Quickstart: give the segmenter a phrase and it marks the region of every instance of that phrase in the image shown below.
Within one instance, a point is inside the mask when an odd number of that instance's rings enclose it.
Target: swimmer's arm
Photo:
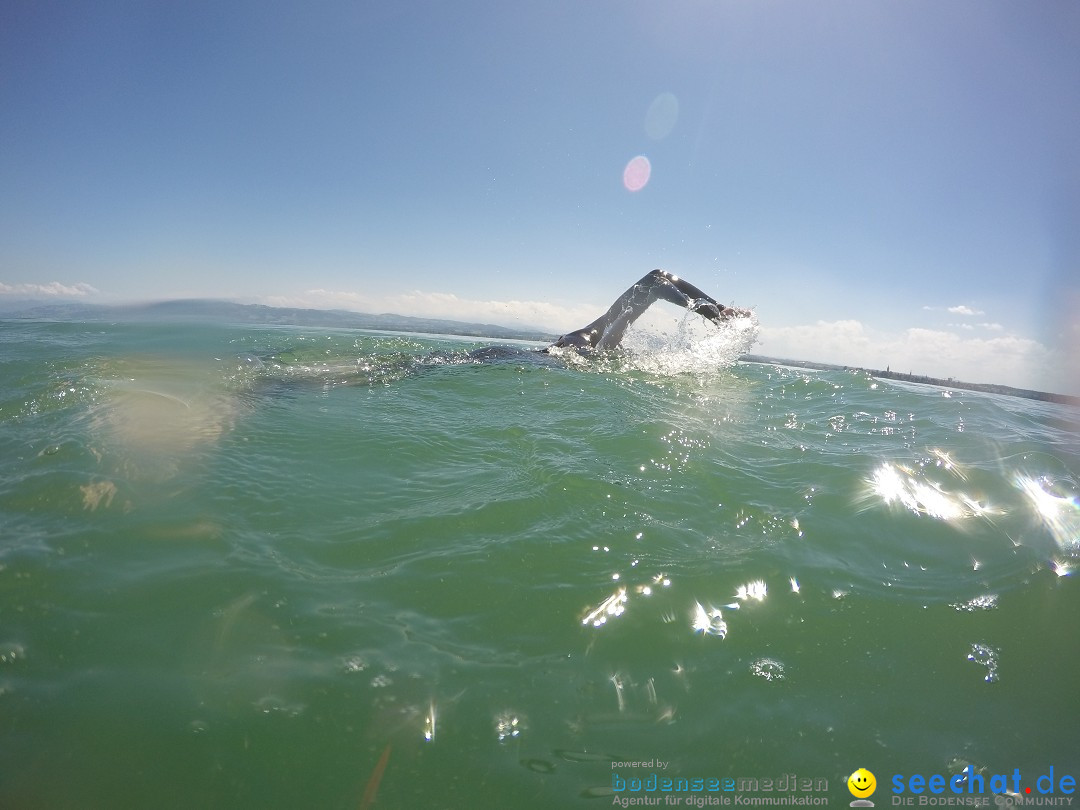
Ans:
[[[627,328],[656,300],[661,299],[698,313],[708,320],[718,323],[736,317],[745,317],[750,315],[749,311],[722,306],[710,296],[688,282],[663,270],[655,269],[629,288],[616,300],[605,314],[585,327],[560,337],[553,345],[557,347],[574,348],[581,350],[615,348],[621,341]]]

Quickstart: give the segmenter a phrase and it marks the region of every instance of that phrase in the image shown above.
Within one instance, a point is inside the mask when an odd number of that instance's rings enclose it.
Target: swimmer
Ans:
[[[581,329],[562,335],[550,348],[572,348],[582,351],[613,349],[619,345],[628,327],[657,300],[661,299],[688,309],[717,324],[735,317],[749,317],[751,313],[746,310],[725,307],[693,285],[666,271],[654,269],[622,294],[602,316]]]

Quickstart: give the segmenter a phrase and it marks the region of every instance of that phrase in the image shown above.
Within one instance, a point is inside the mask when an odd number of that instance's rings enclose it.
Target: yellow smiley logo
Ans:
[[[859,768],[848,777],[848,788],[852,795],[859,799],[863,799],[867,798],[873,794],[876,788],[876,779],[873,773],[864,768]]]

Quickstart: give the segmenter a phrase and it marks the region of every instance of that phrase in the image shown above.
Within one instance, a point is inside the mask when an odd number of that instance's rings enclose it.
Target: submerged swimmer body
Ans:
[[[613,349],[619,345],[628,327],[635,321],[657,300],[664,300],[698,313],[708,320],[718,324],[734,317],[746,317],[750,315],[748,311],[725,307],[690,283],[666,271],[655,269],[638,281],[622,294],[601,317],[581,329],[562,335],[550,348],[574,348],[580,351],[599,349]]]

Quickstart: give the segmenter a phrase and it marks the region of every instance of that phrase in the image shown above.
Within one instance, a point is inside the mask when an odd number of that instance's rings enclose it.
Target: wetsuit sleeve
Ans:
[[[626,290],[601,317],[581,329],[561,336],[553,345],[557,347],[569,347],[581,349],[606,349],[618,346],[629,326],[657,300],[664,300],[698,313],[710,321],[719,322],[738,313],[719,304],[710,296],[688,282],[663,270],[655,269]]]

